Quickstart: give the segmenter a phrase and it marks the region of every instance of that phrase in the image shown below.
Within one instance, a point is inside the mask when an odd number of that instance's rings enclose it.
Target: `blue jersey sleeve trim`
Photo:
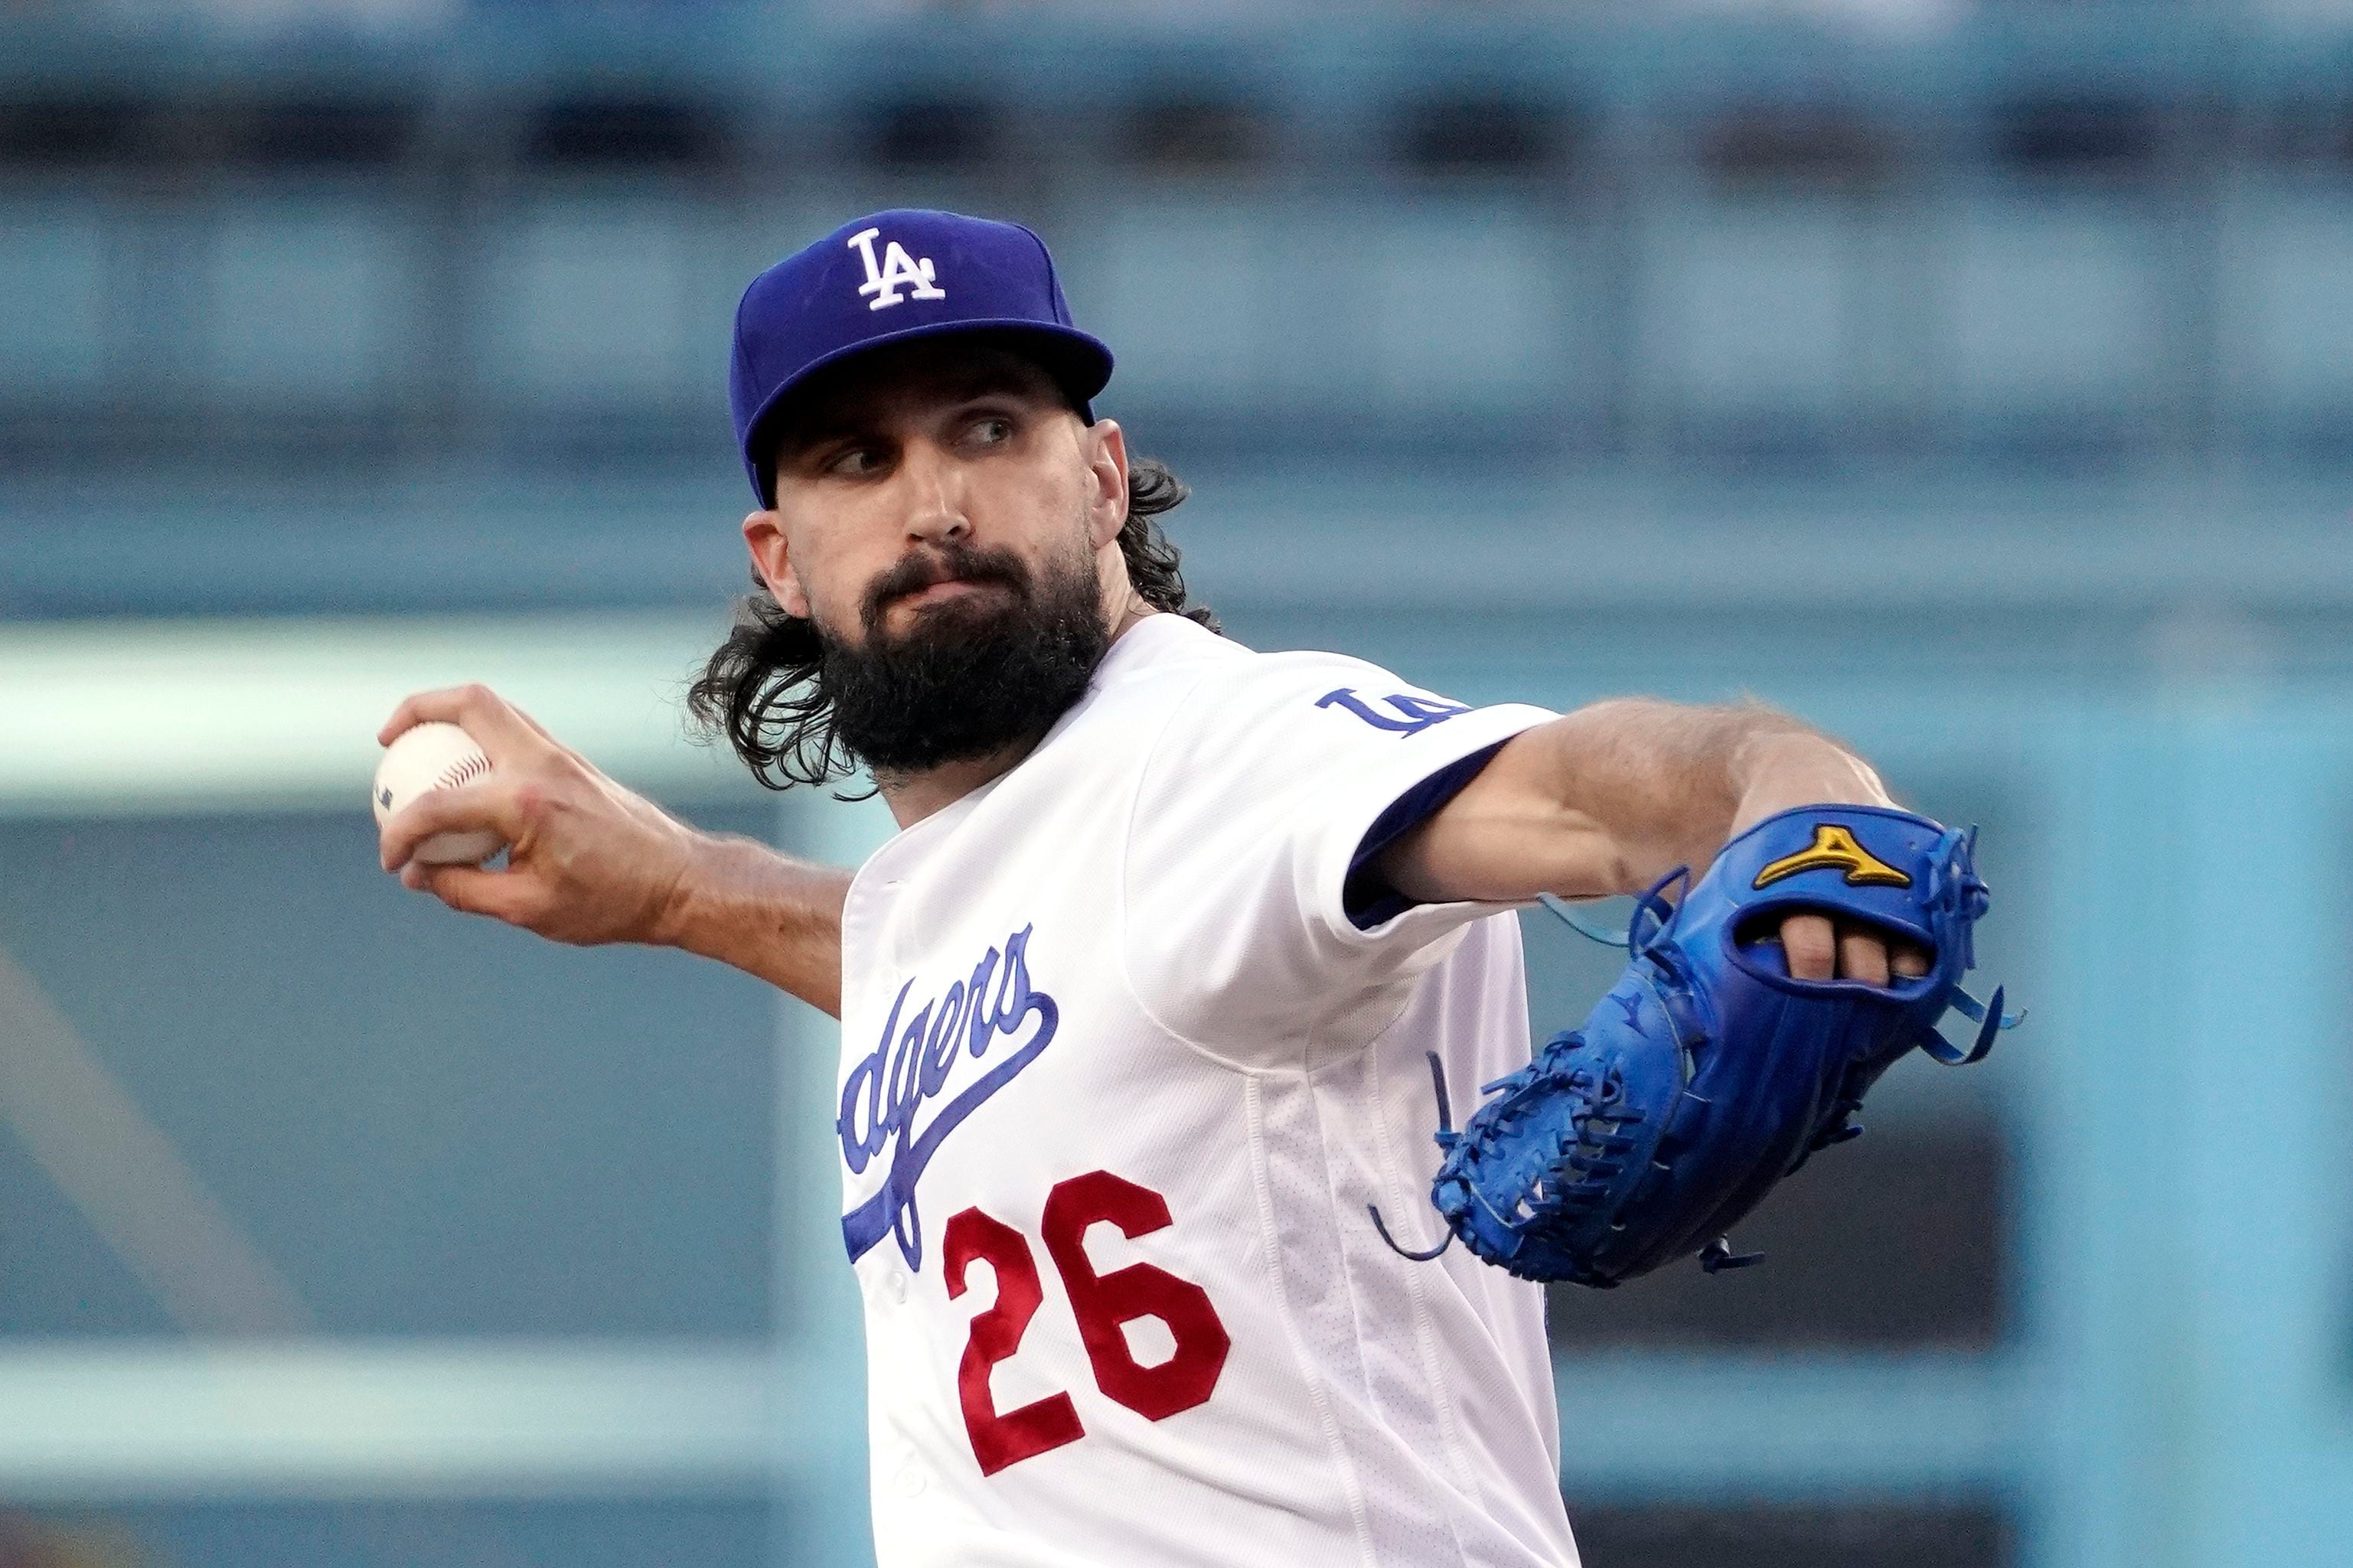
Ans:
[[[1367,829],[1353,856],[1343,889],[1343,909],[1358,930],[1370,930],[1413,908],[1416,902],[1390,888],[1374,868],[1373,862],[1392,844],[1440,810],[1477,775],[1506,742],[1498,742],[1455,761],[1422,779],[1387,807]]]

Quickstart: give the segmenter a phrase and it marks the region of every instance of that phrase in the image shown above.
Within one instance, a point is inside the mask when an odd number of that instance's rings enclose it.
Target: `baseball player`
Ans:
[[[735,964],[840,1017],[841,1244],[864,1294],[877,1557],[884,1566],[1573,1564],[1540,1289],[1457,1250],[1430,1264],[1400,1258],[1366,1218],[1373,1205],[1416,1241],[1433,1234],[1430,1053],[1465,1084],[1502,1078],[1530,1058],[1516,905],[1634,892],[1771,814],[1811,803],[1891,804],[1873,769],[1841,744],[1775,711],[1617,700],[1559,715],[1534,706],[1470,707],[1338,654],[1251,652],[1191,604],[1155,518],[1184,492],[1092,409],[1113,356],[1072,323],[1045,246],[1026,228],[939,212],[890,211],[851,222],[755,279],[737,313],[732,381],[740,448],[758,502],[743,527],[760,589],[695,691],[695,705],[776,787],[869,769],[900,829],[852,875],[694,831],[607,780],[493,694],[477,688],[412,697],[383,734],[433,718],[464,724],[496,764],[487,780],[427,795],[386,824],[381,857],[411,887],[564,942],[670,943]],[[1802,912],[1774,930],[1792,974],[1874,982],[1922,972],[1923,953]],[[503,870],[411,864],[431,834],[486,827],[512,845]]]

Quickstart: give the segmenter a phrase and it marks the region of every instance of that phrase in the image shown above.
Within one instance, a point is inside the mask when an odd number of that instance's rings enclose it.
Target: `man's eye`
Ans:
[[[998,444],[1009,439],[1012,434],[1011,421],[1002,417],[989,416],[976,421],[972,428],[973,438],[981,445]]]
[[[850,476],[861,475],[872,472],[879,463],[878,455],[871,449],[852,448],[844,451],[828,461],[827,468],[828,472]]]

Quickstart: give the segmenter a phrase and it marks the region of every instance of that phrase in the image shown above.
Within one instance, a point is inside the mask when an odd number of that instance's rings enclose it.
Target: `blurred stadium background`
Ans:
[[[1744,1236],[1768,1267],[1557,1301],[1565,1494],[1594,1567],[2164,1568],[2353,1563],[2353,1180],[2345,1017],[2353,762],[2353,11],[2337,5],[1619,4],[533,5],[487,0],[10,1],[0,22],[0,1566],[853,1564],[868,1560],[859,1344],[825,1131],[832,1033],[748,980],[664,952],[564,951],[432,909],[376,874],[363,795],[375,724],[403,690],[464,678],[496,682],[600,763],[697,820],[845,858],[876,839],[874,809],[764,797],[681,738],[677,696],[744,579],[723,381],[729,312],[754,270],[856,211],[920,202],[1027,219],[1053,241],[1074,308],[1123,357],[1104,407],[1197,488],[1173,524],[1197,586],[1248,642],[1350,649],[1475,700],[1762,694],[1852,735],[1926,809],[1982,823],[1998,900],[1984,968],[2035,1010],[1983,1070],[1899,1069],[1875,1099],[1871,1136],[1793,1184]],[[1608,956],[1530,926],[1537,1018],[1554,1027],[1604,984]]]

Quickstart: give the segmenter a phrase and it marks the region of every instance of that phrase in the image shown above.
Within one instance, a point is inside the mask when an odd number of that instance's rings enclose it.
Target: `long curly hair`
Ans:
[[[688,711],[703,735],[724,739],[762,785],[778,791],[798,784],[819,786],[854,772],[860,761],[843,742],[835,725],[832,700],[817,679],[823,650],[811,622],[786,614],[763,584],[739,602],[733,627],[688,690]],[[1223,629],[1209,607],[1189,603],[1177,552],[1155,521],[1185,501],[1190,490],[1166,465],[1149,458],[1134,460],[1128,474],[1128,516],[1116,540],[1136,594],[1156,610],[1183,616],[1216,633]]]

